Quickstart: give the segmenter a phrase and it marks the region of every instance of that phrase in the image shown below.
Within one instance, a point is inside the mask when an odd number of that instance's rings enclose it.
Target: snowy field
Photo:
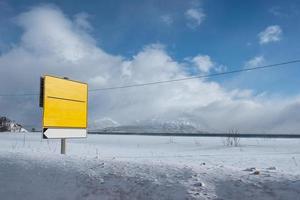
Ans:
[[[257,199],[290,199],[295,200],[300,199],[300,139],[241,139],[238,147],[226,146],[225,138],[175,137],[98,135],[89,135],[87,139],[67,140],[67,156],[60,155],[60,140],[41,140],[41,133],[0,133],[0,199],[28,199],[32,200],[41,199],[160,199],[235,199],[240,200]]]

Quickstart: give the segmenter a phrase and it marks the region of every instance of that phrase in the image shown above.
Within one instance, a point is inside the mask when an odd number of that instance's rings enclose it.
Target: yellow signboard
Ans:
[[[88,89],[88,84],[83,83],[62,78],[55,77],[46,75],[43,80],[42,100],[43,112],[43,129],[52,128],[72,128],[87,129],[87,121]]]

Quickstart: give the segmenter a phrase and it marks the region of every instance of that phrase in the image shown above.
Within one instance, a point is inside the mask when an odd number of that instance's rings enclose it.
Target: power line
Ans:
[[[215,73],[205,75],[201,75],[191,76],[183,78],[166,80],[152,82],[137,84],[132,84],[120,86],[108,87],[93,89],[89,90],[89,92],[103,91],[107,90],[126,89],[124,88],[140,87],[154,85],[168,83],[184,81],[193,79],[197,79],[213,77],[226,75],[251,71],[263,69],[273,68],[290,64],[299,63],[300,63],[300,59],[296,60],[293,60],[279,63],[261,66],[249,68],[247,68],[235,70],[225,72]],[[27,96],[37,96],[40,94],[36,93],[29,93],[25,94],[0,94],[0,97],[8,97]]]
[[[124,89],[124,88],[139,87],[153,85],[166,83],[183,81],[187,80],[196,79],[206,78],[225,75],[231,74],[244,72],[248,71],[252,71],[262,69],[278,67],[279,66],[291,64],[300,62],[300,60],[293,60],[291,61],[290,61],[279,63],[262,66],[255,67],[251,68],[247,68],[229,71],[226,72],[216,73],[205,75],[201,75],[191,76],[183,78],[175,79],[160,81],[151,82],[138,84],[134,84],[121,86],[110,87],[95,89],[89,90],[90,92],[107,90]]]
[[[25,94],[0,94],[0,97],[11,97],[26,96],[39,96],[39,94],[35,93],[29,93]]]

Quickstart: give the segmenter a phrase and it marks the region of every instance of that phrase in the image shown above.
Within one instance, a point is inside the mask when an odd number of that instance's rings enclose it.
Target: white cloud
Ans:
[[[185,13],[185,16],[188,21],[187,25],[191,28],[195,28],[199,26],[204,20],[206,16],[201,8],[192,8],[188,9]]]
[[[276,42],[281,40],[282,33],[282,29],[277,25],[271,25],[273,26],[269,26],[263,31],[258,34],[260,44],[266,44],[272,42]]]
[[[256,67],[257,67],[261,65],[265,62],[265,60],[264,56],[257,56],[249,60],[245,63],[245,67],[251,67],[249,68]]]
[[[276,17],[285,18],[287,18],[295,16],[298,14],[299,14],[299,12],[297,8],[292,6],[290,7],[283,7],[276,5],[271,7],[270,6],[269,12]]]
[[[220,64],[222,65],[219,65],[215,67],[214,66],[214,70],[218,73],[222,73],[227,71],[227,66]]]
[[[213,70],[214,71],[220,73],[227,71],[227,67],[225,65],[219,64],[218,64],[212,60],[210,56],[206,55],[202,55],[200,54],[196,56],[191,58],[185,58],[185,62],[186,61],[189,63],[187,64],[191,64],[196,67],[200,71],[198,72],[204,73],[208,73]]]
[[[108,54],[96,44],[85,28],[78,26],[78,22],[67,17],[57,8],[43,6],[35,8],[19,16],[19,24],[24,30],[19,44],[8,52],[0,56],[0,93],[27,93],[33,90],[38,91],[39,85],[39,77],[44,74],[51,74],[61,76],[65,76],[83,81],[88,82],[90,89],[115,86],[127,84],[142,83],[186,77],[185,67],[186,63],[178,61],[169,56],[163,45],[155,44],[146,46],[132,58],[128,59],[118,56]],[[280,130],[291,131],[299,130],[300,113],[294,111],[300,109],[300,98],[292,98],[280,101],[265,97],[256,96],[247,90],[227,90],[217,83],[209,80],[194,79],[188,81],[110,91],[90,92],[89,97],[89,121],[91,126],[110,124],[133,124],[136,120],[145,121],[153,119],[170,120],[184,119],[196,125],[202,130],[213,131],[225,131],[232,128],[236,128],[240,131],[253,131],[266,130],[271,132]],[[6,115],[25,124],[40,124],[41,111],[38,107],[38,97],[26,97],[8,98],[0,97],[0,105],[1,115]],[[212,62],[209,56],[200,56],[200,60],[195,58],[195,62],[199,65],[200,69],[208,71],[212,68]]]
[[[281,8],[278,6],[272,6],[269,10],[269,12],[275,16],[283,16],[285,15],[281,12]]]
[[[193,58],[192,59],[191,61],[197,66],[200,71],[206,73],[210,71],[214,66],[214,64],[210,57],[211,56],[205,55],[198,55]]]
[[[167,25],[169,26],[173,24],[173,19],[171,15],[165,14],[167,15],[162,15],[161,18],[162,22],[163,22]]]

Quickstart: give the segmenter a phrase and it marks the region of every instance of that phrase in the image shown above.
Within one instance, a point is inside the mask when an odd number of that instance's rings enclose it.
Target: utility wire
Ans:
[[[139,87],[151,85],[161,84],[166,83],[183,81],[193,79],[197,79],[213,77],[218,76],[226,75],[231,74],[244,72],[248,71],[252,71],[261,69],[272,68],[276,67],[300,62],[300,60],[294,60],[290,61],[279,63],[262,66],[241,69],[224,72],[218,73],[214,73],[205,75],[201,75],[191,76],[183,78],[175,79],[160,81],[152,82],[137,84],[126,85],[122,86],[110,87],[95,89],[88,90],[91,91],[89,92],[108,90],[111,90],[128,88],[135,87]]]
[[[0,94],[0,97],[12,97],[27,96],[39,96],[39,94],[35,93],[28,93],[24,94]]]
[[[226,75],[251,71],[263,69],[273,68],[277,67],[296,63],[300,63],[300,59],[296,59],[298,60],[293,60],[279,63],[261,66],[249,68],[247,68],[235,70],[225,72],[208,74],[206,75],[201,75],[191,76],[183,78],[166,80],[152,82],[137,84],[132,84],[120,86],[108,87],[93,89],[89,90],[89,92],[103,91],[108,90],[112,90],[129,88],[138,87],[161,84],[166,83],[177,82],[189,80],[193,79],[197,79],[213,77]],[[29,93],[25,94],[0,94],[0,97],[8,97],[27,96],[37,96],[40,94],[36,93]]]

